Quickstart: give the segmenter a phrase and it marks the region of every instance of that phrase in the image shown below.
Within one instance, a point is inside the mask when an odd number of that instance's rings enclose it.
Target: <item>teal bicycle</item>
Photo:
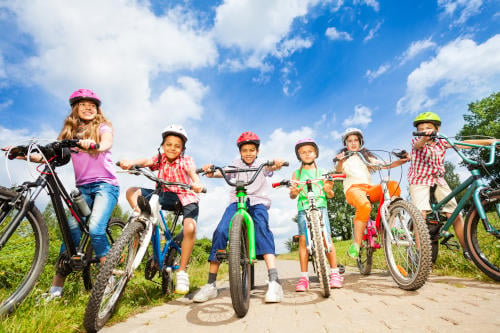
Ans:
[[[250,294],[254,281],[254,270],[253,265],[256,261],[255,238],[254,222],[248,211],[246,187],[252,184],[260,173],[265,167],[274,165],[274,161],[269,161],[256,168],[238,168],[230,166],[226,167],[211,166],[209,172],[198,168],[197,173],[210,174],[219,171],[228,185],[236,187],[237,209],[231,220],[229,227],[229,251],[221,251],[217,253],[217,258],[220,263],[227,259],[229,266],[229,274],[230,292],[233,308],[238,317],[244,317],[247,313],[249,308]],[[248,181],[244,181],[237,179],[233,182],[229,174],[242,173],[247,173],[254,172],[253,176]],[[284,162],[283,166],[289,166],[288,162]]]
[[[453,141],[442,133],[435,133],[431,137],[440,138],[446,140],[462,159],[466,165],[471,175],[447,196],[438,202],[431,200],[431,211],[428,215],[428,220],[432,220],[437,226],[433,236],[431,231],[431,237],[442,238],[441,244],[446,245],[453,236],[448,230],[455,219],[468,201],[472,198],[473,204],[466,216],[464,223],[464,240],[472,261],[477,267],[489,277],[496,281],[500,281],[500,188],[496,184],[494,188],[487,184],[484,173],[488,174],[486,167],[494,165],[495,161],[496,146],[500,145],[500,141],[495,142],[488,146]],[[483,162],[479,156],[476,160],[469,159],[456,146],[464,146],[489,150],[489,157],[487,162]],[[448,219],[439,213],[446,203],[463,191],[466,190],[465,194],[459,202],[456,208]],[[438,242],[432,243],[433,251],[433,259],[437,258]],[[413,136],[426,136],[424,132],[414,132]]]

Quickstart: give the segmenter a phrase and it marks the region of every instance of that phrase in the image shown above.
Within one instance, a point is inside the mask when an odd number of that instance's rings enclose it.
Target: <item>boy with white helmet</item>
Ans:
[[[184,155],[188,138],[187,134],[183,127],[179,125],[172,124],[168,126],[163,130],[161,148],[164,150],[162,154],[158,148],[158,153],[155,157],[132,160],[123,160],[119,163],[122,169],[129,169],[133,166],[148,167],[152,170],[159,170],[158,177],[167,181],[191,184],[194,192],[200,193],[203,188],[196,170],[195,164],[192,158]],[[199,211],[198,198],[195,194],[183,190],[175,186],[166,186],[160,196],[160,202],[162,209],[169,210],[173,210],[177,201],[180,201],[183,207],[183,239],[181,247],[181,257],[179,269],[176,274],[176,285],[175,292],[181,294],[185,294],[189,292],[189,278],[186,271],[186,267],[194,246],[196,229],[196,223]],[[132,187],[127,190],[126,195],[128,201],[132,208],[137,211],[137,199],[140,194],[148,198],[154,190],[144,188]]]

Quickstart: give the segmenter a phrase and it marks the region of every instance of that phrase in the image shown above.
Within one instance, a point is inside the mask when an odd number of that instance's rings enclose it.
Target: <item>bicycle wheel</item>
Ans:
[[[326,298],[330,296],[330,290],[328,268],[329,267],[328,262],[325,251],[325,248],[321,231],[320,230],[320,223],[321,213],[316,209],[312,209],[309,214],[311,219],[310,221],[312,234],[311,234],[313,242],[313,261],[314,259],[323,296]]]
[[[127,225],[109,252],[105,262],[97,277],[86,308],[84,319],[84,326],[88,332],[95,332],[102,328],[112,314],[132,274],[132,264],[135,258],[140,245],[141,233],[144,229],[144,224],[134,221]]]
[[[180,252],[174,247],[170,247],[166,256],[164,266],[162,270],[162,292],[166,295],[170,294],[174,291],[175,285],[174,287],[173,274],[175,267],[179,267],[180,261]],[[170,272],[168,269],[166,268],[170,268]]]
[[[371,273],[372,263],[373,249],[368,243],[365,239],[361,244],[359,255],[357,259],[357,265],[361,274],[365,275],[369,275]]]
[[[82,272],[82,276],[85,288],[88,291],[92,290],[93,282],[97,276],[99,267],[94,264],[99,263],[99,259],[95,255],[92,244],[89,239],[85,252],[85,257],[89,258],[87,264],[84,268]],[[117,218],[111,218],[108,222],[106,233],[109,242],[111,247],[118,238],[122,231],[125,226],[125,222]]]
[[[249,259],[249,249],[247,229],[243,216],[236,214],[232,220],[229,238],[229,255],[228,259],[229,265],[229,273],[230,291],[233,307],[238,317],[244,317],[248,311],[250,298],[251,282],[251,265]]]
[[[407,290],[416,290],[424,285],[432,268],[431,255],[431,248],[428,230],[424,219],[418,209],[412,204],[403,200],[399,200],[389,206],[389,213],[387,219],[389,225],[389,229],[383,231],[383,243],[387,264],[390,272],[393,278],[400,288]],[[395,240],[391,242],[390,234]]]
[[[27,212],[25,216],[8,240],[0,250],[0,316],[12,312],[17,305],[27,296],[37,282],[46,262],[49,246],[48,242],[49,238],[47,227],[45,221],[37,208],[33,205]],[[0,238],[4,237],[11,224],[11,220],[18,212],[18,206],[11,201],[16,197],[17,193],[5,188],[0,187]]]
[[[475,206],[470,209],[466,218],[464,236],[466,245],[470,252],[472,260],[477,267],[489,277],[496,281],[500,281],[500,191],[498,190],[491,193],[488,198],[482,201],[483,206],[489,221],[494,230],[493,232],[489,232],[480,218],[477,210]]]

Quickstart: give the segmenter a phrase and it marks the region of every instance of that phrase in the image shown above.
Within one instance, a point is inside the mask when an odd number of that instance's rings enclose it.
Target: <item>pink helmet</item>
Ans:
[[[299,148],[305,145],[310,145],[314,147],[316,151],[316,157],[319,157],[319,150],[318,146],[313,138],[304,138],[306,139],[302,139],[298,140],[295,146],[295,152],[297,157],[300,162],[301,160],[298,151]]]
[[[95,103],[98,108],[101,104],[101,101],[97,95],[92,90],[88,89],[78,89],[72,93],[69,99],[69,102],[71,106],[82,100],[89,100]]]

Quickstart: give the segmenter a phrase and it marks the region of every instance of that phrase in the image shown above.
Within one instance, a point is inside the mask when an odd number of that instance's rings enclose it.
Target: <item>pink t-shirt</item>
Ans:
[[[73,152],[71,155],[74,169],[76,185],[78,186],[98,182],[105,182],[113,185],[118,186],[118,181],[115,174],[111,151],[107,150],[108,151],[101,152],[95,155],[90,154],[86,152]],[[106,124],[102,124],[99,129],[100,135],[106,132],[112,132],[112,128]]]

